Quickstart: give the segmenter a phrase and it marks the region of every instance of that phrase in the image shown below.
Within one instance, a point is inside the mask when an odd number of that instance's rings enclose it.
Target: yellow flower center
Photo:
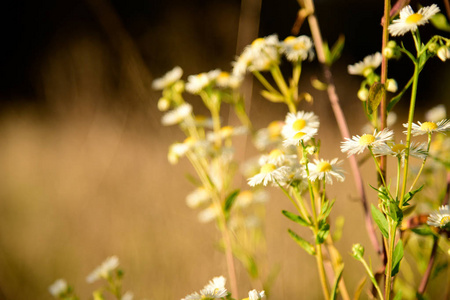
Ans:
[[[406,146],[402,144],[395,144],[395,145],[391,147],[392,151],[396,153],[400,153],[407,148],[406,147]]]
[[[277,167],[273,164],[269,163],[266,164],[261,167],[260,173],[262,174],[266,174],[271,172],[275,170],[276,168]]]
[[[272,140],[277,138],[280,134],[282,129],[282,124],[281,126],[280,121],[274,121],[270,123],[267,128],[269,132],[269,136]]]
[[[300,43],[297,43],[292,47],[296,50],[302,50],[307,49],[306,45],[304,43],[298,42]]]
[[[229,126],[225,126],[220,129],[222,135],[226,138],[230,137],[232,135],[233,131],[233,127]]]
[[[296,120],[292,125],[292,127],[295,131],[299,131],[303,129],[306,125],[306,121],[302,119],[300,119]]]
[[[450,222],[450,216],[444,216],[440,221],[440,225],[443,226],[444,226],[448,223]]]
[[[419,22],[423,17],[423,15],[418,13],[415,13],[411,15],[406,18],[405,23],[410,24],[415,24]]]
[[[332,168],[331,164],[325,161],[323,161],[317,164],[317,171],[320,172],[328,172],[332,170]]]
[[[427,132],[437,129],[437,124],[433,122],[425,122],[421,124],[420,129],[424,131],[429,131]]]
[[[283,152],[282,151],[278,149],[276,149],[272,150],[269,154],[269,156],[271,159],[275,159],[283,155]]]
[[[295,38],[294,36],[289,36],[285,38],[284,41],[284,42],[288,43],[296,39]]]
[[[252,43],[252,46],[257,47],[263,44],[264,40],[264,38],[259,38],[255,39]]]
[[[368,146],[369,145],[375,141],[375,137],[371,134],[365,134],[360,137],[359,142],[360,145]]]
[[[294,139],[300,139],[305,135],[307,134],[303,132],[299,132],[295,134],[293,138]]]

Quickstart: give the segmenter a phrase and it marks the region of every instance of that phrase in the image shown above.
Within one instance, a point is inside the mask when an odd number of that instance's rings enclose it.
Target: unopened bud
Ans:
[[[450,59],[450,51],[448,47],[444,46],[441,46],[437,51],[437,56],[443,61],[447,61],[445,60]]]
[[[365,88],[361,88],[358,92],[357,94],[358,98],[362,101],[367,101],[369,96],[369,90]]]
[[[177,93],[181,94],[185,90],[185,86],[183,81],[180,80],[176,82],[173,86],[173,90]]]
[[[437,53],[435,52],[439,50],[438,49],[439,45],[436,43],[431,43],[428,47],[428,51],[432,53]]]
[[[394,57],[395,52],[393,48],[386,47],[383,51],[383,55],[388,59],[390,59]]]
[[[387,45],[388,48],[395,48],[397,45],[395,41],[392,40],[388,42]]]
[[[159,110],[163,112],[168,110],[170,107],[170,100],[164,97],[163,97],[159,99],[157,105]]]
[[[364,254],[364,247],[360,244],[354,244],[352,247],[352,254],[354,258],[359,260],[363,258]]]
[[[396,81],[393,79],[387,79],[386,84],[386,90],[390,92],[394,93],[398,90],[398,86]]]

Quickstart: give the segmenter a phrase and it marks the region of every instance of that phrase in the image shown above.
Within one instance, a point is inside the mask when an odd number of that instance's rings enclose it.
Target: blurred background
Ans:
[[[299,8],[296,1],[256,0],[163,1],[147,0],[102,0],[28,1],[5,2],[0,14],[2,44],[0,48],[0,210],[0,299],[51,299],[47,286],[60,277],[66,278],[75,288],[82,299],[88,299],[90,293],[98,284],[88,285],[85,277],[109,255],[118,255],[125,273],[124,289],[133,291],[136,299],[179,299],[203,286],[214,276],[227,275],[223,254],[217,248],[218,233],[213,224],[199,224],[196,213],[185,205],[185,196],[194,189],[184,175],[193,171],[184,159],[174,167],[167,162],[168,145],[185,138],[177,128],[160,126],[161,113],[155,108],[160,93],[151,90],[151,81],[178,65],[184,69],[184,77],[217,68],[228,71],[236,55],[256,37],[277,33],[282,40],[289,35]],[[356,93],[361,79],[347,74],[347,67],[380,49],[383,1],[345,1],[317,0],[316,9],[324,38],[332,45],[341,33],[345,35],[346,43],[342,57],[333,67],[337,89],[346,115],[351,117],[351,134],[358,134],[365,121]],[[267,262],[281,268],[273,287],[273,299],[320,299],[321,293],[314,260],[295,244],[285,232],[291,224],[279,213],[283,209],[291,209],[291,205],[278,190],[274,190],[267,206]],[[344,184],[335,184],[329,193],[338,199],[330,219],[343,215],[346,220],[343,237],[337,244],[346,264],[345,276],[351,294],[364,274],[362,268],[349,254],[353,243],[359,242],[366,246],[375,266],[379,265],[365,232],[362,212],[347,163],[348,177]],[[310,83],[311,76],[321,76],[317,62],[305,63],[300,88],[314,95],[314,104],[301,104],[300,109],[316,111],[321,121],[320,137],[324,146],[323,157],[345,159],[339,148],[340,139],[326,95],[313,89]],[[420,120],[426,109],[443,102],[449,109],[450,68],[437,59],[431,59],[421,76],[416,120]],[[270,103],[259,96],[260,85],[255,81],[249,114],[256,128],[264,127],[272,120],[283,119],[287,111],[284,106]],[[404,58],[390,65],[390,73],[402,86],[412,74],[412,65]],[[237,266],[241,293],[261,286],[252,286],[242,266]],[[368,184],[376,181],[373,170],[369,163],[363,167]],[[395,107],[400,119],[405,115],[407,100]],[[423,32],[424,37],[437,32],[429,25]],[[199,100],[191,98],[195,109],[201,109]],[[299,34],[310,34],[306,22]],[[257,154],[250,145],[245,157]],[[421,1],[421,5],[430,5],[432,1]],[[434,1],[443,9],[442,1]]]

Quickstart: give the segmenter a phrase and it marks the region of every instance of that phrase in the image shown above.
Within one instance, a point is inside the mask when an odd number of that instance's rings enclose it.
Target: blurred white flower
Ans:
[[[330,161],[321,159],[320,160],[314,159],[314,163],[308,163],[309,174],[310,172],[309,179],[312,181],[321,180],[325,179],[325,182],[329,184],[333,184],[333,177],[342,182],[345,178],[344,173],[342,168],[338,167],[338,166],[343,163],[336,158]]]
[[[187,205],[191,208],[197,208],[201,206],[201,205],[209,202],[211,198],[210,195],[207,190],[203,187],[199,187],[189,194],[187,195],[186,200]]]
[[[68,284],[67,284],[66,280],[62,279],[57,279],[53,284],[49,286],[49,290],[50,294],[56,298],[57,298],[62,294],[66,292],[68,288]]]
[[[361,75],[365,77],[369,75],[376,69],[381,65],[382,60],[382,56],[380,52],[376,52],[375,54],[371,55],[365,57],[364,60],[352,65],[348,65],[348,70],[349,74],[356,75]]]
[[[98,267],[90,274],[87,276],[86,280],[89,284],[97,280],[102,278],[105,279],[109,277],[111,272],[116,269],[119,265],[119,260],[117,256],[112,256],[108,258]]]
[[[289,61],[294,62],[302,60],[303,61],[309,58],[310,62],[314,58],[313,45],[313,41],[307,36],[304,35],[296,37],[292,36],[287,37],[281,44],[281,48],[286,57]]]
[[[134,294],[130,291],[126,292],[123,296],[122,294],[121,300],[133,300],[134,296]]]
[[[152,88],[156,90],[161,90],[171,85],[180,79],[183,73],[183,70],[178,66],[173,69],[165,74],[163,77],[156,79],[152,82]]]
[[[436,4],[431,4],[433,5],[420,8],[418,12],[414,13],[413,9],[409,5],[405,7],[401,10],[399,15],[399,19],[393,20],[391,25],[389,25],[388,29],[391,35],[394,36],[404,35],[406,33],[410,31],[412,32],[416,31],[418,26],[426,24],[432,16],[439,12],[440,10]]]
[[[434,107],[427,111],[425,115],[425,119],[430,122],[437,122],[441,120],[446,118],[446,109],[444,105],[442,104],[441,104]]]
[[[449,47],[445,46],[442,46],[438,49],[437,54],[438,58],[445,62],[448,59],[450,59],[450,51]]]
[[[249,291],[248,295],[249,295],[248,299],[251,300],[259,300],[265,297],[265,291],[258,292],[255,288],[254,290],[250,291]]]
[[[192,112],[192,107],[189,103],[186,103],[182,104],[176,108],[166,113],[162,118],[162,124],[166,126],[178,124],[185,120],[187,116],[189,116]]]

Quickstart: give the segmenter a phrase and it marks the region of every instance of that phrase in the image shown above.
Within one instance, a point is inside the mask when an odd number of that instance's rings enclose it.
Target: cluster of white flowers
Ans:
[[[240,77],[244,76],[247,71],[267,71],[274,65],[279,64],[281,55],[285,55],[288,60],[292,62],[300,62],[307,59],[311,60],[314,58],[313,45],[311,38],[304,36],[295,37],[291,36],[287,37],[284,41],[279,41],[278,36],[274,34],[263,38],[259,38],[253,41],[251,45],[247,46],[242,53],[233,64],[233,75]]]
[[[270,153],[262,155],[259,160],[259,164],[260,168],[258,173],[248,179],[248,185],[253,186],[261,184],[265,186],[269,184],[276,185],[288,185],[294,183],[304,184],[308,179],[312,181],[321,180],[325,180],[327,184],[332,184],[335,177],[339,182],[344,180],[344,173],[342,169],[338,167],[341,163],[338,159],[328,160],[321,159],[307,164],[308,170],[306,170],[305,165],[301,163],[301,158],[298,156],[297,147],[301,146],[305,146],[312,155],[315,151],[315,147],[307,144],[318,132],[320,121],[315,113],[300,111],[296,113],[287,113],[283,127],[278,126],[279,130],[276,132],[282,139],[277,139],[279,144],[271,143],[276,147]],[[264,140],[259,142],[262,145],[268,145],[272,144]],[[266,133],[265,138],[269,139],[272,135]],[[269,129],[263,132],[270,132]],[[262,139],[262,137],[256,137]]]
[[[86,280],[89,284],[101,278],[106,279],[110,276],[111,276],[111,272],[118,268],[119,264],[119,260],[117,256],[112,256],[108,258],[90,274],[87,276]]]

